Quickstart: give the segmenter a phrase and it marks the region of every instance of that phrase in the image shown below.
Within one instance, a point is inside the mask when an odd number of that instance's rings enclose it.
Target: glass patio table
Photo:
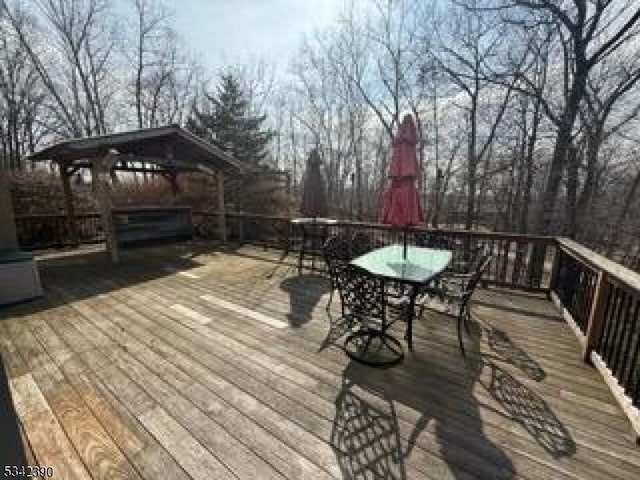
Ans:
[[[373,250],[350,261],[350,263],[366,270],[372,274],[393,282],[399,283],[408,287],[409,291],[409,305],[407,323],[406,338],[409,350],[412,350],[412,325],[415,314],[415,303],[421,287],[425,287],[431,282],[438,278],[452,261],[452,252],[448,250],[435,249],[412,246],[407,246],[407,256],[403,259],[403,245],[392,245]]]

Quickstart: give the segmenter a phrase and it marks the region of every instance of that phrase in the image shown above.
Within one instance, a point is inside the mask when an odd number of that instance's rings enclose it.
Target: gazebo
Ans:
[[[58,166],[62,182],[67,219],[72,240],[77,243],[74,208],[70,182],[71,177],[82,168],[90,169],[109,253],[114,264],[119,261],[118,244],[116,240],[107,177],[113,171],[147,173],[163,176],[171,185],[175,193],[178,188],[177,177],[180,172],[202,172],[216,177],[219,213],[218,226],[221,239],[226,241],[226,227],[224,209],[224,175],[242,174],[246,171],[239,161],[214,144],[205,141],[176,125],[166,126],[62,141],[32,154],[28,157],[34,161],[52,161]]]

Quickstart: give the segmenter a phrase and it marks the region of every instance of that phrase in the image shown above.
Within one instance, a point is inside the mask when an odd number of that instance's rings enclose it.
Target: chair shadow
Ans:
[[[494,327],[486,327],[487,337],[489,346],[500,358],[500,359],[517,367],[531,379],[540,382],[546,378],[546,373],[542,367],[525,351],[512,342],[508,335],[503,331]]]
[[[424,375],[424,369],[419,373],[409,369],[410,377],[396,381],[395,367],[384,370],[370,368],[351,361],[343,372],[342,387],[336,398],[336,412],[332,431],[331,442],[342,470],[343,478],[381,478],[404,479],[407,475],[407,463],[417,448],[421,450],[417,459],[412,461],[412,471],[424,469],[442,468],[431,464],[433,460],[427,460],[430,447],[434,442],[438,445],[440,457],[448,469],[447,478],[465,479],[474,478],[498,478],[509,479],[515,477],[514,468],[510,460],[500,448],[484,435],[479,406],[472,391],[480,371],[471,368],[469,372],[470,378],[462,392],[462,398],[453,402],[448,401],[448,387],[443,384],[442,392],[436,392],[433,396],[426,394],[417,375]],[[397,407],[415,412],[412,422],[404,416],[400,420],[397,415]],[[459,409],[463,403],[465,412],[462,429]],[[421,437],[428,429],[427,438]],[[367,392],[365,397],[359,392]]]
[[[556,459],[574,454],[576,450],[576,444],[568,430],[542,398],[512,375],[484,356],[479,359],[482,370],[487,370],[489,379],[485,380],[483,375],[480,382],[494,400],[500,404],[511,418],[525,429],[534,440]]]
[[[459,359],[461,372],[456,387],[443,382],[440,388],[423,386],[425,372],[433,367],[410,364],[385,370],[372,369],[351,361],[343,372],[342,387],[336,398],[336,412],[330,440],[345,478],[406,478],[406,463],[417,447],[421,449],[435,441],[439,447],[439,455],[448,468],[449,478],[513,478],[517,476],[516,468],[501,444],[496,444],[485,431],[477,389],[478,383],[498,405],[483,405],[518,425],[538,444],[555,459],[573,455],[576,450],[575,440],[544,399],[481,352],[480,345],[483,332],[491,332],[472,321],[471,335],[465,337],[466,356]],[[506,336],[493,332],[493,346],[507,358],[517,359],[525,374],[541,381],[545,372],[531,359],[510,342]],[[337,344],[348,330],[348,321],[340,316],[335,319],[330,317],[329,330],[321,348]],[[395,412],[401,405],[403,413],[408,408],[417,413],[408,425],[405,414],[399,420]],[[395,368],[405,368],[409,378],[395,375]],[[420,361],[414,356],[414,361],[430,362],[428,354]]]
[[[313,312],[318,302],[330,289],[330,283],[327,277],[317,274],[300,274],[302,275],[289,276],[278,284],[281,289],[289,294],[289,300],[290,306],[289,311],[286,316],[291,326],[295,328],[299,328],[312,319]]]
[[[393,399],[378,395],[378,401],[374,404],[355,391],[360,385],[350,377],[347,366],[343,380],[342,387],[335,400],[336,415],[332,426],[330,444],[335,453],[344,479],[369,479],[373,478],[396,479],[407,479],[398,424]]]

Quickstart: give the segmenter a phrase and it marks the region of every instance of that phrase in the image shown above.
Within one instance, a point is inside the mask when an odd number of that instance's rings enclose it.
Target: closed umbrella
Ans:
[[[320,167],[322,162],[318,152],[315,148],[311,152],[308,159],[303,184],[302,199],[300,209],[301,213],[305,216],[314,218],[327,216],[328,210],[325,183]]]
[[[389,180],[388,185],[383,194],[382,222],[404,230],[403,245],[403,258],[406,258],[407,242],[407,228],[421,224],[424,219],[415,182],[418,172],[418,165],[416,156],[417,132],[413,117],[407,114],[404,118],[392,143],[392,156],[387,173]]]

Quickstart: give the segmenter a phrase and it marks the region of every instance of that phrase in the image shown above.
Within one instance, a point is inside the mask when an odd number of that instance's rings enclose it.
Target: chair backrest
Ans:
[[[452,249],[452,244],[450,239],[446,237],[436,234],[432,234],[429,239],[428,247],[431,248],[450,250]]]
[[[470,298],[473,293],[477,287],[483,275],[492,261],[492,256],[485,250],[480,256],[479,254],[480,259],[477,263],[472,275],[467,283],[465,287],[465,296]]]
[[[430,232],[418,231],[414,233],[414,237],[416,245],[422,247],[438,249],[451,250],[452,248],[451,240],[445,236],[441,234],[434,232]]]
[[[488,249],[486,245],[479,246],[473,251],[471,260],[468,265],[467,269],[467,273],[474,273],[478,271],[482,266],[486,259],[490,255]]]
[[[333,235],[327,239],[323,247],[323,255],[328,267],[332,262],[339,261],[350,261],[350,244],[346,236],[342,235]]]
[[[384,321],[385,317],[385,291],[384,280],[371,274],[367,271],[357,266],[348,264],[347,266],[339,275],[343,276],[338,283],[338,287],[340,294],[343,306],[348,313],[361,320],[368,319],[379,319]]]
[[[372,249],[372,241],[371,236],[363,232],[358,231],[352,235],[351,244],[351,251],[353,258],[364,254],[368,252]]]
[[[327,239],[323,247],[323,255],[331,281],[333,290],[339,288],[339,284],[343,279],[344,275],[343,273],[347,266],[350,259],[350,245],[348,239],[343,235],[335,235]]]

